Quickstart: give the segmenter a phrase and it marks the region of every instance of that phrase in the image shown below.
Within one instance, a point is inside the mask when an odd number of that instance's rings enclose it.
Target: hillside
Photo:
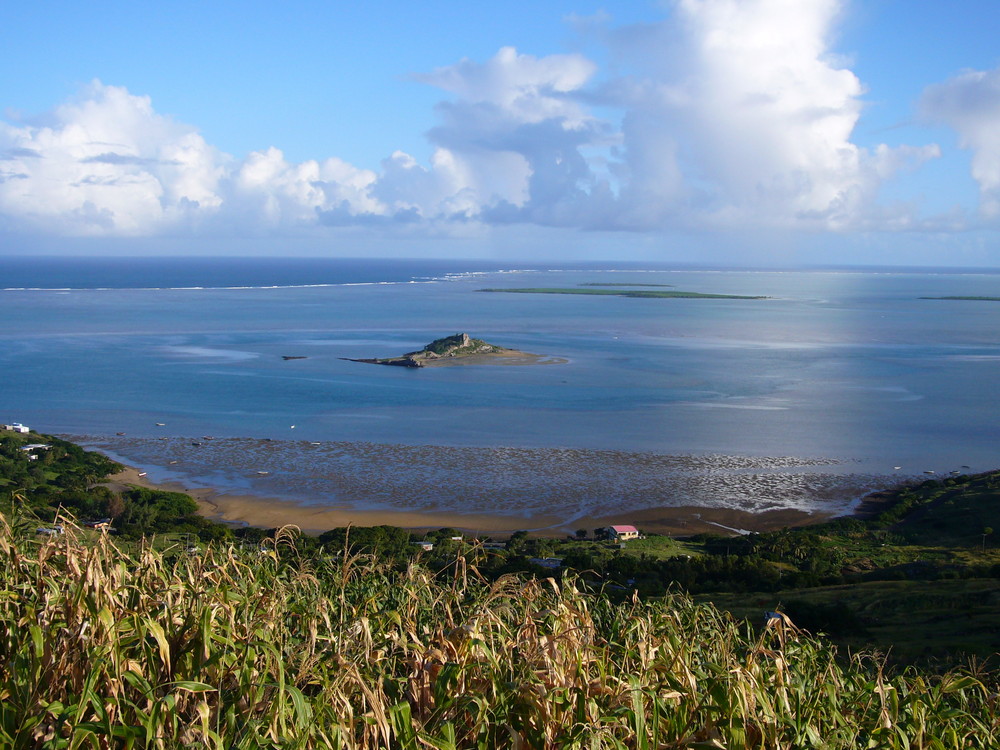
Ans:
[[[53,436],[36,433],[21,434],[0,430],[0,513],[44,527],[68,519],[81,524],[105,519],[112,523],[117,534],[136,540],[146,535],[173,533],[207,541],[232,537],[230,530],[197,514],[197,505],[191,497],[182,493],[133,487],[117,492],[106,486],[106,480],[123,467],[104,456]]]
[[[487,581],[513,574],[526,578],[560,576],[575,570],[589,585],[621,600],[636,595],[647,601],[680,589],[756,623],[764,610],[783,610],[798,624],[852,650],[878,648],[896,664],[922,663],[945,669],[973,656],[995,667],[1000,647],[1000,543],[992,530],[1000,527],[1000,473],[936,478],[875,495],[863,504],[864,517],[839,519],[824,524],[744,536],[697,535],[683,540],[653,535],[623,544],[595,539],[582,528],[574,538],[551,539],[520,532],[505,540],[463,539],[456,528],[416,533],[388,526],[331,530],[319,536],[298,539],[299,554],[314,555],[346,547],[403,568],[418,558],[431,570],[445,569],[463,554]],[[0,509],[37,529],[70,518],[79,523],[108,517],[120,540],[146,539],[161,548],[172,544],[255,543],[274,537],[275,531],[250,527],[234,529],[201,517],[190,496],[153,489],[105,485],[104,474],[117,468],[112,461],[49,435],[0,433]],[[29,461],[21,448],[39,442],[53,446]],[[433,550],[421,553],[414,541],[433,543]]]
[[[988,662],[1000,631],[1000,558],[985,524],[996,524],[998,473],[932,480],[879,495],[868,504],[868,517],[745,537],[645,538],[622,545],[591,539],[542,540],[521,532],[490,549],[450,528],[428,534],[434,550],[422,553],[406,530],[390,527],[333,529],[314,540],[286,530],[230,529],[194,515],[185,495],[133,488],[116,494],[100,483],[116,464],[51,436],[2,433],[0,439],[4,507],[0,528],[0,747],[341,747],[346,748],[647,747],[712,748],[999,747],[998,673]],[[118,535],[80,528],[75,522],[107,511]],[[988,659],[967,669],[960,666],[969,653]],[[59,521],[64,533],[39,535],[36,531]],[[825,632],[848,648],[804,631]],[[700,592],[697,602],[677,589]]]
[[[76,531],[40,541],[0,520],[0,743],[7,747],[420,748],[613,748],[640,747],[717,748],[997,747],[1000,723],[991,675],[959,671],[936,677],[910,672],[889,676],[875,658],[855,657],[842,664],[829,644],[801,633],[778,614],[760,628],[746,628],[714,608],[676,594],[646,602],[585,592],[574,579],[483,581],[462,555],[438,574],[419,564],[402,567],[347,553],[303,557],[286,531],[259,547],[214,546],[200,555],[145,545],[119,549],[106,534],[94,538]]]

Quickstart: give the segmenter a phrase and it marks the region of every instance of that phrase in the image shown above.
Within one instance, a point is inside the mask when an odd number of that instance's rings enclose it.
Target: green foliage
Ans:
[[[749,300],[768,299],[764,296],[753,296],[703,293],[682,291],[609,289],[589,287],[583,288],[487,288],[476,290],[482,292],[523,293],[538,294],[559,294],[626,297],[633,298],[680,298],[703,299],[736,299]]]
[[[362,527],[336,528],[319,535],[318,541],[330,552],[342,552],[346,549],[349,554],[364,554],[375,555],[385,559],[402,559],[411,556],[415,549],[411,541],[411,534],[402,528],[383,525],[372,527]]]
[[[463,334],[457,332],[456,334],[433,341],[424,347],[423,351],[441,355],[457,348],[462,347],[463,340]],[[468,345],[464,349],[471,350],[485,348],[493,348],[486,342],[480,339],[470,338]]]
[[[1000,473],[992,472],[986,474],[950,477],[940,481],[930,480],[906,491],[906,512],[902,515],[896,511],[891,519],[894,531],[911,543],[958,547],[981,546],[983,529],[1000,525]]]
[[[585,287],[627,287],[660,288],[667,288],[675,286],[670,284],[642,283],[622,283],[600,282],[585,282],[578,285]]]
[[[1000,301],[1000,297],[990,296],[943,296],[935,297],[925,296],[918,299],[935,300],[952,300],[975,301]]]
[[[35,433],[22,434],[2,431],[0,435],[0,474],[6,487],[15,487],[29,495],[40,490],[52,495],[65,491],[82,491],[101,478],[121,469],[119,465],[101,454],[85,451],[76,445],[52,436]],[[23,450],[27,445],[42,444],[50,447],[29,451]],[[38,459],[30,460],[28,455],[35,455]]]
[[[994,606],[995,581],[1000,575],[1000,551],[992,543],[991,530],[1000,524],[1000,472],[929,480],[884,494],[878,513],[869,519],[847,518],[807,527],[733,537],[705,533],[682,541],[654,535],[622,545],[590,539],[548,539],[516,531],[502,549],[484,549],[456,529],[444,528],[426,534],[434,551],[419,551],[407,530],[387,526],[332,529],[316,539],[304,537],[297,541],[297,554],[311,555],[321,546],[326,554],[370,555],[401,570],[415,557],[443,581],[461,574],[459,559],[473,565],[485,580],[496,581],[510,574],[544,579],[559,572],[532,564],[531,558],[561,558],[562,571],[576,571],[587,584],[616,599],[660,597],[679,590],[713,599],[735,612],[756,617],[761,608],[792,602],[795,616],[810,630],[820,630],[850,645],[873,643],[888,649],[898,643],[920,646],[894,649],[899,658],[918,658],[923,650],[935,656],[963,653],[989,658],[1000,644],[987,636],[966,637],[927,623],[953,622],[953,611],[976,612],[977,632],[1000,632],[1000,603]],[[188,495],[138,488],[116,493],[97,483],[118,466],[106,458],[48,436],[0,434],[0,510],[31,531],[60,517],[83,520],[109,517],[125,540],[156,536],[162,545],[174,541],[186,545],[235,540],[253,550],[272,543],[277,531],[247,528],[234,530],[199,516],[195,502]],[[889,609],[874,596],[859,602],[827,601],[825,591],[892,591],[893,584],[926,584],[939,594],[898,597],[899,607]],[[983,598],[948,599],[947,595],[979,582],[989,582],[993,589],[977,590]],[[41,442],[53,445],[30,462],[20,447]],[[767,602],[744,613],[741,601]]]
[[[854,636],[864,636],[867,632],[864,623],[855,611],[843,601],[823,603],[800,599],[793,599],[784,604],[781,609],[800,627],[817,634],[821,633],[835,637]]]
[[[739,617],[757,621],[764,610],[780,609],[794,615],[795,622],[814,633],[825,633],[849,650],[878,648],[887,653],[887,658],[897,664],[920,664],[936,670],[947,670],[970,654],[996,668],[1000,651],[1000,582],[995,578],[982,578],[928,581],[912,580],[868,581],[847,585],[813,587],[768,593],[707,593],[695,597],[700,601],[709,601]]]
[[[197,503],[186,494],[135,487],[117,494],[99,483],[123,467],[99,453],[87,451],[76,445],[48,435],[35,434],[0,433],[0,476],[3,480],[0,499],[5,493],[7,510],[13,510],[15,492],[19,510],[30,514],[37,522],[52,523],[58,516],[75,518],[80,522],[110,517],[117,531],[130,538],[159,533],[186,533],[204,541],[228,538],[231,534],[228,528],[199,516]],[[39,458],[28,459],[29,452],[21,449],[30,444],[44,444],[50,447],[30,451]]]
[[[587,593],[572,579],[555,582],[507,578],[485,583],[462,557],[446,580],[418,565],[396,568],[372,559],[340,555],[300,556],[288,534],[279,530],[261,551],[210,545],[199,555],[175,555],[145,545],[129,552],[104,537],[92,545],[70,531],[61,539],[36,542],[2,523],[0,537],[0,745],[13,747],[410,748],[656,748],[989,748],[1000,743],[995,675],[965,669],[937,676],[912,670],[889,675],[878,660],[864,654],[840,662],[830,644],[804,634],[781,617],[754,631],[714,609],[678,594],[646,602]]]

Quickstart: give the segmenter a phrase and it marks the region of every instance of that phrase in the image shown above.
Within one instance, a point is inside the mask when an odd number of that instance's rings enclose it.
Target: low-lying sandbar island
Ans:
[[[1000,301],[1000,297],[992,296],[968,296],[955,295],[951,296],[934,296],[936,297],[927,296],[919,297],[923,300],[940,300],[963,301],[985,301],[996,302]]]
[[[414,368],[486,364],[522,365],[566,363],[565,359],[534,354],[494,345],[480,339],[472,338],[465,332],[456,334],[433,341],[420,350],[393,357],[383,358],[344,358],[350,361],[371,364]]]
[[[717,294],[675,290],[618,288],[612,287],[647,287],[668,285],[636,284],[621,285],[606,283],[604,284],[582,284],[578,287],[552,288],[547,287],[529,288],[481,288],[477,292],[537,294],[608,296],[635,298],[668,298],[701,299],[759,300],[768,299],[766,296],[748,295]]]

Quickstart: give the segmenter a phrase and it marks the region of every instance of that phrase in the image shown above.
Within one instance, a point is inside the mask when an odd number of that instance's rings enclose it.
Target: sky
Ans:
[[[189,254],[646,260],[754,265],[848,264],[1000,267],[1000,6],[993,0],[615,0],[551,0],[497,3],[369,1],[94,3],[39,1],[5,5],[0,32],[0,254]]]

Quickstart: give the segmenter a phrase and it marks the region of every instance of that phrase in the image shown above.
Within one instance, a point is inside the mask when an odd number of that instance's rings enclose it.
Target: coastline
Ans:
[[[735,533],[772,531],[787,527],[802,526],[826,521],[834,514],[808,513],[798,510],[772,510],[755,513],[733,509],[692,506],[676,506],[627,511],[605,515],[584,515],[568,520],[555,515],[514,516],[497,514],[444,511],[363,510],[345,506],[313,506],[280,499],[253,495],[222,493],[208,488],[189,488],[178,482],[155,483],[140,475],[138,468],[126,467],[123,471],[111,476],[105,484],[112,489],[122,489],[130,485],[188,494],[198,503],[199,513],[208,519],[236,527],[249,526],[267,528],[295,525],[305,534],[315,535],[337,527],[389,525],[416,531],[455,528],[467,533],[503,536],[524,529],[538,536],[562,537],[580,528],[592,529],[615,524],[633,524],[645,532],[675,536],[727,532]]]
[[[489,365],[520,366],[566,364],[570,361],[564,357],[537,354],[510,349],[501,349],[500,351],[466,354],[459,356],[443,356],[435,358],[425,358],[415,359],[411,354],[385,358],[343,358],[345,361],[386,366],[401,366],[419,368],[430,368]]]
[[[321,531],[343,524],[343,518],[393,519],[390,523],[419,528],[452,526],[496,532],[554,528],[553,533],[636,521],[667,533],[776,528],[849,513],[862,495],[896,484],[895,478],[857,472],[854,465],[842,459],[816,457],[677,454],[562,447],[472,446],[217,437],[202,438],[64,435],[64,439],[101,452],[124,465],[150,472],[147,479],[209,497],[218,509],[206,508],[206,515],[257,525],[291,523]],[[305,520],[289,520],[294,508],[304,508]],[[269,498],[265,508],[249,509],[253,500]],[[314,517],[320,510],[342,511],[325,519]],[[266,509],[269,521],[258,520]]]

